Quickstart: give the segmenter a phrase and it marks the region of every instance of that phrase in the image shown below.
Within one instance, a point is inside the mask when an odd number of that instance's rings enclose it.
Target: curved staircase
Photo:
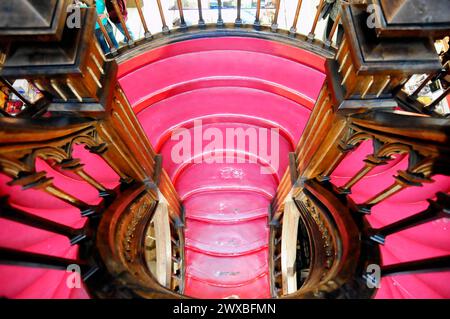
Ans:
[[[288,166],[288,153],[294,150],[324,80],[324,60],[300,49],[265,40],[222,37],[215,39],[202,39],[186,41],[155,49],[127,60],[119,68],[119,81],[151,142],[162,156],[163,164],[183,202],[185,213],[186,295],[199,298],[270,298],[269,246],[268,208],[284,172]],[[180,163],[174,162],[172,151],[183,138],[176,136],[182,128],[190,138],[189,147],[192,152]],[[226,138],[229,129],[249,133],[245,143],[239,143],[236,135]],[[225,138],[216,145],[215,151],[208,150],[208,145],[219,136]],[[270,129],[276,129],[280,132],[272,137]],[[271,143],[277,142],[278,149],[271,149]],[[251,143],[256,141],[258,145],[255,149]]]
[[[340,21],[334,23],[330,37],[324,42],[314,39],[323,0],[319,2],[310,35],[297,35],[296,28],[302,4],[299,0],[291,31],[278,29],[279,0],[272,26],[260,26],[258,7],[254,26],[240,25],[240,0],[235,26],[223,25],[219,3],[217,25],[186,30],[181,1],[179,1],[180,29],[168,32],[162,8],[159,10],[164,33],[151,37],[141,7],[137,5],[146,37],[110,53],[105,60],[88,29],[78,30],[80,46],[67,51],[54,34],[41,37],[58,53],[75,51],[77,67],[69,70],[45,66],[42,79],[48,80],[43,90],[49,99],[47,107],[12,118],[0,116],[0,199],[0,297],[73,299],[97,297],[192,298],[381,298],[450,298],[450,246],[448,222],[449,172],[448,121],[422,106],[419,113],[414,95],[406,96],[408,112],[398,112],[396,95],[410,73],[426,73],[441,67],[438,57],[421,39],[410,39],[411,49],[418,48],[415,56],[406,62],[392,39],[366,39],[360,24],[365,13],[363,5],[345,6],[341,11],[347,33],[338,49],[331,45]],[[381,272],[381,287],[368,291],[366,266],[375,262]],[[85,273],[80,287],[73,288],[73,273],[65,269],[68,263],[94,268]],[[84,9],[83,18],[94,27],[96,17],[93,8]],[[385,51],[394,61],[377,60]],[[400,30],[381,30],[397,38]],[[396,224],[384,238],[381,230]],[[371,40],[378,43],[373,57]],[[13,63],[0,71],[17,68]],[[404,123],[418,124],[410,129]],[[379,155],[380,148],[390,154]]]

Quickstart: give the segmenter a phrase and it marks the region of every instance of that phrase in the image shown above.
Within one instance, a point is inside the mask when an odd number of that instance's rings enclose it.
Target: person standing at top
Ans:
[[[324,40],[327,40],[331,32],[333,26],[338,16],[341,4],[341,0],[325,0],[325,4],[322,10],[321,15],[323,19],[326,19],[328,15],[329,16],[326,27],[324,38]],[[337,31],[337,45],[339,45],[342,41],[344,33],[343,27],[342,26],[341,21],[339,21],[339,25]]]
[[[105,0],[95,0],[96,5],[97,13],[102,23],[105,28],[108,35],[114,47],[118,48],[119,46],[115,37],[112,26],[108,19],[108,16],[106,12],[106,7]],[[111,49],[110,49],[108,44],[98,23],[96,23],[95,30],[95,34],[99,42],[102,49],[105,54],[109,53]]]
[[[106,5],[110,20],[112,21],[117,28],[123,35],[125,40],[123,41],[128,42],[130,41],[127,37],[125,30],[124,30],[118,15],[113,4],[112,0],[106,0]],[[134,37],[132,33],[132,32],[126,23],[127,21],[128,16],[127,5],[126,0],[116,0],[117,2],[118,7],[123,18],[128,31],[132,41],[133,39],[134,41]]]

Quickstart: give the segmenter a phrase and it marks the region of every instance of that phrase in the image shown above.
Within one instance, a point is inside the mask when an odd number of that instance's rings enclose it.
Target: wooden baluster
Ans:
[[[450,256],[444,256],[419,260],[418,260],[385,266],[381,267],[381,276],[383,277],[396,275],[407,274],[414,274],[435,272],[446,271],[450,270]]]
[[[361,99],[365,99],[367,95],[370,91],[375,81],[375,80],[374,76],[369,76],[366,78],[366,82],[362,92],[361,93]]]
[[[96,213],[97,211],[96,207],[94,207],[75,197],[71,195],[59,188],[52,184],[47,186],[43,189],[43,190],[49,194],[73,206],[77,208],[81,211],[81,215],[84,217],[88,217]]]
[[[144,36],[148,39],[152,37],[152,35],[148,28],[144,15],[142,9],[140,0],[134,0],[141,22],[145,32]]]
[[[185,21],[183,7],[182,2],[181,0],[177,0],[177,5],[180,17],[180,29],[184,30],[187,29],[187,25]]]
[[[241,12],[241,0],[237,0],[237,17],[235,21],[235,25],[236,27],[240,27],[242,25]]]
[[[325,2],[324,0],[320,0],[313,24],[310,32],[308,36],[309,41],[313,41],[315,37],[315,32],[320,15],[322,9],[325,4]]]
[[[364,167],[359,170],[344,186],[338,188],[338,192],[342,194],[351,194],[351,188],[356,184],[377,166],[386,165],[391,158],[395,153],[405,152],[409,151],[409,147],[399,144],[387,144],[383,146],[382,142],[378,141],[377,139],[373,139],[373,146],[374,150],[373,154],[367,156],[364,162]]]
[[[87,237],[86,231],[83,229],[77,229],[40,217],[12,207],[8,205],[2,205],[0,212],[0,217],[9,220],[26,225],[43,230],[58,234],[66,237],[70,240],[70,244],[73,245],[77,244],[83,240]]]
[[[396,194],[402,190],[406,188],[406,186],[397,182],[397,180],[393,184],[381,192],[371,198],[361,205],[359,205],[359,211],[362,213],[366,214],[370,214],[371,210],[371,208],[387,198],[391,197]]]
[[[280,7],[281,0],[276,0],[275,14],[272,22],[271,29],[272,32],[277,32],[278,28],[278,19]]]
[[[346,66],[347,62],[349,62],[349,60],[351,64],[350,52],[351,51],[347,51],[344,56],[340,66],[338,70],[339,73],[341,73],[344,69]]]
[[[339,188],[338,192],[342,194],[351,194],[351,188],[356,184],[363,178],[371,171],[374,170],[372,169],[378,165],[375,163],[366,161],[366,162],[363,168],[354,175],[344,186]]]
[[[131,36],[119,6],[117,2],[117,0],[111,0],[114,7],[114,9],[119,19],[121,25],[125,33],[127,40],[127,42],[128,46],[132,47],[134,45],[134,41]]]
[[[419,94],[422,90],[429,82],[435,75],[436,74],[431,74],[426,77],[426,78],[417,88],[410,96],[415,97]]]
[[[370,239],[380,244],[384,245],[387,236],[427,223],[431,222],[438,219],[450,217],[450,196],[446,194],[442,193],[438,193],[437,197],[437,201],[429,200],[429,207],[425,210],[419,213],[385,226],[381,228],[372,230],[371,233]]]
[[[96,266],[89,266],[85,261],[62,258],[48,255],[15,250],[16,249],[4,248],[0,248],[0,264],[39,268],[45,268],[49,269],[62,270],[66,271],[69,267],[75,265],[80,267],[82,279],[86,280],[96,272],[99,268]]]
[[[347,39],[348,38],[344,37],[342,42],[339,47],[337,54],[336,52],[335,60],[338,61],[339,61],[343,52],[346,52],[347,48]]]
[[[72,94],[76,97],[79,102],[82,103],[83,101],[83,99],[80,94],[76,89],[72,80],[68,79],[67,78],[66,83],[67,87],[71,90]]]
[[[114,193],[108,189],[94,178],[86,172],[83,168],[84,165],[80,163],[80,160],[76,159],[69,159],[60,163],[59,165],[63,171],[64,170],[71,171],[76,174],[89,184],[98,190],[101,197],[105,197],[114,195]]]
[[[421,177],[407,171],[400,171],[398,175],[394,177],[395,181],[392,185],[375,195],[371,198],[361,205],[358,205],[361,213],[369,214],[372,207],[389,198],[406,188],[413,186],[417,187],[422,186],[422,183],[429,183],[433,181],[430,179]]]
[[[342,86],[345,86],[350,75],[354,70],[354,66],[352,63],[349,68],[347,70],[345,74],[341,83]]]
[[[162,31],[165,35],[166,34],[170,32],[168,26],[167,26],[164,14],[163,9],[161,2],[161,0],[156,0],[157,2],[158,7],[160,16],[162,23]]]
[[[124,94],[120,94],[114,99],[115,105],[113,112],[113,119],[120,127],[119,131],[121,131],[125,134],[131,136],[132,143],[129,147],[130,150],[135,150],[135,156],[137,161],[138,161],[148,177],[151,177],[154,173],[154,151],[152,147],[149,143],[141,126],[137,120],[128,103]],[[119,93],[123,93],[120,89]]]
[[[376,96],[378,98],[380,97],[389,85],[391,81],[391,76],[388,75],[379,90]]]
[[[224,23],[222,17],[222,0],[217,0],[218,6],[218,14],[217,27],[223,27],[224,25]]]
[[[335,20],[329,35],[326,41],[325,42],[325,46],[329,47],[331,46],[333,37],[339,25],[341,18],[341,14],[340,11],[336,17],[336,20]]]
[[[23,102],[25,106],[29,107],[30,105],[29,101],[26,100],[13,86],[9,81],[2,77],[0,77],[0,81],[7,87],[8,87],[9,90]]]
[[[113,43],[106,30],[100,18],[97,15],[97,22],[104,37],[110,49],[110,53],[113,55],[116,55],[117,53],[117,49],[113,44]]]
[[[173,237],[171,237],[171,241],[174,246],[178,248],[180,248],[179,241],[177,240]]]
[[[16,185],[20,186],[25,190],[30,188],[43,190],[45,192],[77,208],[81,211],[81,215],[84,217],[90,216],[96,213],[96,208],[69,194],[56,186],[52,182],[53,178],[49,178],[46,176],[46,172],[42,172],[30,173],[26,173],[22,174],[8,183],[8,185]]]
[[[61,99],[65,101],[66,103],[68,100],[68,99],[64,92],[62,90],[57,81],[58,80],[52,79],[50,81],[51,86],[55,91],[59,97]]]
[[[162,194],[159,194],[160,199],[152,220],[154,227],[156,241],[156,276],[160,284],[166,287],[170,287],[171,283],[172,265],[171,260],[172,256],[171,235],[169,219],[169,211],[167,203]]]
[[[431,111],[435,111],[434,110],[439,103],[445,98],[447,97],[447,96],[450,92],[450,85],[439,97],[430,104],[426,106],[426,110],[427,109]]]
[[[351,144],[349,145],[339,145],[338,148],[340,151],[338,155],[332,160],[330,164],[323,173],[322,177],[330,176],[342,161],[347,155],[350,152],[354,150],[354,148],[358,146],[358,144]],[[345,191],[342,193],[346,193]]]
[[[119,175],[121,183],[128,183],[132,181],[132,178],[126,174],[123,170],[119,168],[116,163],[116,159],[115,155],[111,154],[114,152],[107,152],[108,148],[105,143],[95,147],[91,147],[87,146],[86,148],[88,149],[90,153],[95,154],[99,156]],[[111,149],[115,151],[115,146],[111,146]]]
[[[102,156],[107,162],[112,164],[117,163],[122,166],[120,170],[116,170],[124,181],[132,179],[140,181],[145,181],[148,177],[145,170],[135,157],[128,154],[129,148],[122,139],[119,138],[120,134],[111,123],[100,123],[97,128],[99,136],[108,144],[108,152],[102,155]],[[127,174],[123,174],[124,165],[126,165]]]
[[[297,277],[296,268],[297,246],[297,236],[300,214],[296,206],[294,201],[291,199],[285,203],[283,218],[283,224],[281,242],[281,262],[282,284],[282,290],[283,296],[297,291]]]
[[[297,29],[297,25],[300,12],[303,0],[298,0],[297,5],[296,11],[295,14],[293,23],[290,29],[290,34],[291,36],[295,36]]]
[[[261,4],[261,0],[257,0],[256,11],[254,25],[255,29],[259,30],[261,25],[260,22],[260,16]]]
[[[205,22],[203,18],[202,7],[202,0],[197,0],[198,6],[198,10],[199,16],[198,25],[202,28],[204,28],[206,26]]]

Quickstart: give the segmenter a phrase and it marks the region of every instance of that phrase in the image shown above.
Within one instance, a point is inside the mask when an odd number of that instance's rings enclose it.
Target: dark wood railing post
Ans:
[[[152,35],[148,28],[143,12],[142,8],[142,4],[140,0],[134,0],[136,7],[138,11],[141,22],[145,32],[144,35],[146,39],[148,39],[152,38]]]
[[[166,34],[170,32],[168,26],[167,26],[164,14],[163,8],[161,2],[161,0],[156,0],[157,2],[159,12],[162,24],[162,32]]]
[[[117,0],[111,0],[115,11],[119,20],[123,30],[125,34],[127,44],[131,47],[134,45],[134,40],[131,36],[126,23],[125,19],[119,6],[117,2]]]
[[[275,11],[273,19],[271,26],[271,31],[273,32],[277,32],[278,28],[278,19],[280,8],[280,6],[281,0],[276,0],[275,7]]]
[[[197,0],[198,7],[198,11],[199,17],[198,24],[200,28],[204,28],[206,25],[204,20],[203,18],[202,5],[201,1],[203,0]]]
[[[47,255],[21,251],[7,248],[0,248],[0,264],[42,268],[61,270],[66,271],[69,266],[75,265],[80,267],[82,280],[87,280],[94,272],[99,269],[95,266],[91,266],[85,261],[68,259]]]
[[[177,5],[180,17],[180,29],[184,29],[183,30],[187,29],[187,25],[185,21],[183,7],[182,0],[177,0]]]
[[[297,25],[301,8],[302,6],[302,1],[304,0],[298,0],[297,5],[296,11],[294,17],[293,23],[291,27],[289,32],[291,36],[295,36],[295,35],[297,31]]]
[[[254,28],[257,30],[259,30],[261,25],[260,22],[260,18],[261,4],[261,0],[257,0],[256,9],[255,19],[254,24]]]
[[[241,0],[237,0],[237,16],[235,21],[235,25],[236,27],[240,27],[242,25],[241,12]]]
[[[110,49],[110,52],[112,55],[116,55],[117,53],[117,49],[114,45],[101,20],[97,15],[97,23],[99,26],[104,38],[106,41]]]
[[[217,27],[222,27],[224,26],[224,22],[222,16],[222,0],[217,0],[218,8],[218,12]]]
[[[325,0],[320,0],[320,2],[317,8],[317,9],[312,27],[310,32],[308,35],[308,39],[311,41],[313,41],[315,37],[315,33],[319,19],[322,9],[325,4]]]
[[[80,243],[82,240],[86,239],[88,235],[85,229],[75,229],[71,227],[34,215],[10,206],[6,203],[6,199],[0,199],[0,217],[6,219],[19,223],[40,229],[64,236],[70,240],[70,244],[73,245]]]
[[[393,234],[437,220],[443,218],[448,218],[450,215],[450,195],[442,193],[437,193],[437,200],[429,200],[429,207],[425,210],[421,212],[396,222],[371,231],[370,239],[380,244],[384,245],[387,237]]]

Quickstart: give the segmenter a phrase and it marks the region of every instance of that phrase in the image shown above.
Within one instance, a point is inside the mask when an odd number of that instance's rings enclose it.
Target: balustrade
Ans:
[[[153,0],[161,21],[162,34],[151,35],[142,1],[134,1],[144,33],[144,38],[132,38],[116,0],[111,1],[127,38],[127,45],[116,49],[96,13],[92,1],[84,1],[89,7],[81,10],[82,28],[68,29],[65,25],[69,0],[40,5],[35,13],[45,13],[54,5],[55,16],[43,19],[45,25],[19,30],[12,28],[18,21],[0,30],[0,39],[4,45],[0,49],[1,79],[28,107],[14,117],[3,111],[0,115],[0,172],[10,178],[9,185],[41,191],[79,210],[83,217],[90,217],[84,228],[73,228],[23,211],[2,198],[0,217],[67,237],[71,245],[79,245],[88,254],[76,261],[0,247],[0,264],[17,265],[65,270],[71,263],[80,265],[84,281],[94,275],[102,279],[93,285],[93,294],[98,297],[180,298],[184,290],[184,219],[183,206],[169,177],[162,166],[163,159],[154,151],[117,80],[117,62],[154,46],[195,37],[229,35],[258,37],[292,44],[327,57],[326,71],[327,77],[299,143],[289,159],[289,168],[283,176],[270,209],[270,266],[273,297],[303,298],[372,297],[375,292],[366,288],[364,271],[369,263],[380,263],[379,245],[389,245],[389,236],[448,216],[449,204],[448,194],[438,192],[424,211],[379,228],[372,228],[365,218],[374,208],[405,189],[432,183],[435,175],[449,175],[448,120],[434,113],[435,106],[448,95],[448,87],[429,105],[420,104],[416,97],[429,81],[448,78],[449,62],[435,53],[433,40],[444,36],[447,24],[434,25],[420,20],[417,12],[397,23],[392,22],[396,14],[405,8],[383,0],[375,1],[386,10],[376,13],[382,24],[372,30],[366,25],[367,3],[363,1],[352,4],[344,2],[327,38],[322,41],[316,38],[325,0],[318,1],[309,35],[297,33],[305,19],[300,15],[306,2],[298,0],[290,29],[284,30],[279,23],[283,0],[275,1],[273,20],[265,26],[261,20],[261,1],[257,0],[253,25],[246,24],[242,18],[242,2],[236,1],[236,17],[232,24],[224,20],[222,1],[217,0],[217,21],[212,25],[206,25],[202,5],[198,0],[198,25],[188,26],[182,0],[175,1],[181,25],[176,30],[169,28],[161,0]],[[352,189],[374,170],[389,163],[398,155],[408,157],[408,166],[395,175],[390,185],[359,204],[352,199]],[[47,161],[55,169],[75,175],[98,192],[98,204],[89,204],[78,196],[58,187],[48,172],[36,170],[37,160]],[[73,154],[75,145],[82,145],[99,157],[120,176],[120,185],[112,190],[93,177]],[[449,270],[449,255],[390,265],[381,265],[381,276]],[[372,143],[373,151],[366,156],[361,168],[341,187],[334,186],[330,178],[337,167],[366,140]],[[43,93],[44,98],[36,103],[30,103],[10,85],[15,79],[26,79]],[[401,90],[413,74],[429,74],[420,86],[410,95]],[[97,21],[111,51],[105,57],[97,41],[92,41],[94,26]],[[333,41],[340,23],[346,32],[340,45]],[[398,51],[399,43],[409,48],[408,52]],[[20,18],[28,18],[34,13],[26,10]],[[419,30],[416,38],[406,37]],[[437,7],[432,7],[433,13],[439,16]],[[400,106],[408,112],[394,111]],[[98,248],[100,257],[92,252]]]

